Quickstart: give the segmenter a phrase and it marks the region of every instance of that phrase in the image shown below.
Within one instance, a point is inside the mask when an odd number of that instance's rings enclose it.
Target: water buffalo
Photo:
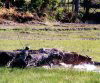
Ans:
[[[17,58],[16,61],[15,59],[11,65],[13,67],[19,67],[17,66],[24,68],[25,67],[34,66],[32,67],[37,67],[41,66],[48,65],[51,67],[51,64],[56,65],[60,65],[61,62],[67,64],[69,64],[76,65],[84,63],[93,63],[91,58],[87,56],[83,56],[79,54],[78,54],[75,52],[63,52],[55,48],[50,49],[46,48],[42,48],[38,50],[28,50],[29,56],[27,56],[26,60],[24,62],[21,60]],[[22,51],[20,50],[15,51],[18,53],[19,53]]]
[[[77,64],[88,63],[92,63],[92,62],[91,58],[87,56],[83,56],[79,54],[78,54],[75,52],[65,52],[62,56],[62,62],[66,63],[66,64],[79,65]]]
[[[42,49],[36,50],[28,50],[28,56],[26,56],[20,53],[24,50],[20,49],[17,49],[19,50],[14,50],[15,53],[17,53],[17,55],[15,59],[11,62],[10,67],[18,67],[23,68],[31,66],[36,67],[38,62],[42,60],[44,58],[42,57],[46,57],[49,55],[47,53],[43,52],[43,50]],[[19,58],[22,58],[20,57],[21,55],[25,56],[27,58],[24,60]]]
[[[31,57],[32,57],[30,61],[28,61],[28,66],[38,66],[36,67],[41,66],[47,65],[51,66],[51,64],[58,64],[54,62],[57,61],[58,61],[62,58],[61,57],[62,52],[57,49],[53,48],[54,49],[46,49],[42,48],[38,50],[35,50],[34,52],[34,49],[32,53],[31,51]],[[36,52],[37,51],[37,55]]]
[[[1,51],[0,52],[0,66],[5,66],[17,55],[13,52]]]
[[[9,67],[13,67],[12,68],[16,67],[23,68],[27,67],[27,66],[31,60],[33,60],[32,56],[30,55],[26,56],[25,60],[24,58],[23,60],[20,56],[20,54],[17,54],[15,58],[13,58],[13,59],[10,63]],[[33,63],[35,62],[32,63],[30,64],[35,64]],[[35,65],[33,65],[33,66],[34,66]]]
[[[16,67],[25,68],[27,66],[27,62],[30,61],[28,60],[32,58],[28,56],[30,56],[28,52],[29,51],[29,47],[24,47],[26,48],[22,50],[18,53],[17,54],[15,58],[14,58],[10,64],[10,67]]]
[[[51,67],[51,64],[54,64],[54,65],[59,63],[60,62],[56,63],[55,63],[56,59],[58,61],[62,59],[60,58],[62,58],[60,53],[50,53],[47,57],[43,56],[41,58],[38,62],[37,60],[36,66],[42,66],[47,65]]]

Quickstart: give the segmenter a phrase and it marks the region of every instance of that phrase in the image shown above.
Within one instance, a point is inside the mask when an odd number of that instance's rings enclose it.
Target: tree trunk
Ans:
[[[74,0],[73,0],[72,5],[72,13],[74,10]]]
[[[86,14],[89,14],[90,4],[91,0],[84,0],[83,4],[84,2],[84,9]]]
[[[80,4],[80,0],[74,0],[75,2],[75,12],[78,13],[79,11]]]
[[[41,13],[44,13],[46,10],[50,1],[51,0],[44,0],[44,2],[41,6],[40,9]]]
[[[6,0],[5,3],[5,8],[9,9],[10,5],[10,0]]]
[[[19,8],[23,6],[24,6],[25,0],[15,0],[14,3],[15,6]]]

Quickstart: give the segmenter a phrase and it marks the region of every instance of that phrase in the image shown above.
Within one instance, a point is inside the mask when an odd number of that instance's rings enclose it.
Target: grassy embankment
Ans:
[[[12,27],[14,26],[4,28],[0,27],[0,50],[12,50],[20,48],[23,48],[23,46],[27,45],[31,46],[31,49],[47,48],[59,48],[63,50],[70,51],[74,51],[79,53],[83,55],[88,55],[94,58],[93,59],[93,60],[98,61],[100,61],[100,39],[100,31],[99,26],[88,26],[84,25],[80,26],[74,25],[70,25],[68,26],[63,26],[65,27],[59,26],[24,26]],[[99,83],[100,81],[100,75],[99,73],[91,72],[87,72],[77,71],[72,69],[70,70],[64,69],[58,70],[60,69],[48,70],[39,68],[27,69],[16,69],[4,68],[0,68],[0,83],[34,83],[32,82],[39,83],[74,83]],[[92,30],[80,30],[84,28],[88,28]],[[72,30],[72,28],[76,28],[76,30]],[[97,30],[94,29],[96,28]],[[78,29],[79,28],[81,29]],[[69,30],[66,30],[67,29]]]

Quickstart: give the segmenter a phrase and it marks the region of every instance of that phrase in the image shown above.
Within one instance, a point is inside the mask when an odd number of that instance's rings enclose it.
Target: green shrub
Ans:
[[[39,9],[43,2],[43,0],[31,0],[28,8],[30,8],[28,9],[32,11],[35,10],[39,10]]]
[[[0,7],[4,6],[3,5],[2,1],[1,3],[0,1]]]
[[[56,19],[59,20],[63,19],[63,15],[64,9],[65,8],[61,7],[57,9]]]

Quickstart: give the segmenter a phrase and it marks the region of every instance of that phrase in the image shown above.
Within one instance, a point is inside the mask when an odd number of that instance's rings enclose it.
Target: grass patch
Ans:
[[[72,82],[77,83],[94,83],[98,82],[96,83],[100,82],[100,74],[94,72],[93,74],[93,72],[89,72],[79,71],[71,69],[70,70],[66,69],[53,69],[49,70],[41,68],[24,69],[16,69],[4,68],[0,68],[0,74],[1,72],[0,77],[0,83],[7,83],[5,82],[10,83],[28,83],[26,82],[30,83],[34,83],[32,82],[39,83],[52,83],[50,82],[55,83],[74,83]]]

